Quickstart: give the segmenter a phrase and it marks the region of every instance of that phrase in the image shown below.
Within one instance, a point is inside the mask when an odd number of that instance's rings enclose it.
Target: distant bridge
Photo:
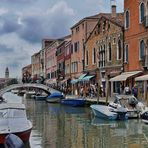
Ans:
[[[20,84],[16,84],[10,85],[0,90],[0,97],[2,97],[4,93],[5,93],[11,90],[21,88],[37,88],[42,90],[48,94],[55,92],[59,92],[59,91],[45,85],[36,83],[24,83]]]

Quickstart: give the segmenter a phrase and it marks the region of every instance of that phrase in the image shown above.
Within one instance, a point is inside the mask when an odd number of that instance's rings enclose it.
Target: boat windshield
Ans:
[[[6,118],[7,116],[7,112],[8,114],[7,110],[2,110],[4,111],[0,111],[0,118]]]
[[[9,109],[9,117],[12,118],[10,117],[15,118],[22,118],[26,117],[26,113],[24,109]]]
[[[1,110],[0,113],[0,118],[22,118],[26,117],[26,113],[24,109],[4,109],[6,110]]]

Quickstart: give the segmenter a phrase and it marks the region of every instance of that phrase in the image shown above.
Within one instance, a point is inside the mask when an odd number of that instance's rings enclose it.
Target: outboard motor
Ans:
[[[4,145],[5,147],[6,148],[24,148],[24,144],[22,140],[17,136],[14,134],[10,134],[6,136]]]

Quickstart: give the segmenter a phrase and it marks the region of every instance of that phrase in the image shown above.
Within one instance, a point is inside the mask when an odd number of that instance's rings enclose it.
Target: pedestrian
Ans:
[[[132,93],[137,99],[138,93],[138,88],[135,84],[132,89]]]
[[[128,95],[132,92],[131,91],[128,85],[124,88],[124,92],[127,96]]]
[[[83,90],[84,90],[82,85],[80,91],[80,96],[83,97]]]

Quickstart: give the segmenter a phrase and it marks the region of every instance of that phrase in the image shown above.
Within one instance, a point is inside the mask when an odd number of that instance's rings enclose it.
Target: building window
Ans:
[[[125,45],[125,49],[124,54],[125,54],[124,58],[124,62],[126,62],[127,64],[128,60],[128,54],[129,46],[127,45]]]
[[[86,65],[88,65],[88,49],[86,52]]]
[[[144,40],[141,40],[140,43],[140,52],[139,50],[140,57],[139,55],[140,60],[144,60]]]
[[[116,38],[113,38],[113,44],[116,44]]]
[[[92,60],[93,64],[97,63],[96,62],[96,49],[94,47],[92,55],[93,62]]]
[[[130,21],[129,11],[126,11],[125,14],[125,29],[129,28],[129,19]]]
[[[144,21],[144,12],[145,14],[144,10],[145,12],[144,7],[144,3],[141,3],[139,7],[139,15],[140,19],[139,17],[140,23]]]
[[[74,51],[77,52],[78,52],[79,48],[79,42],[75,42],[74,45]]]
[[[71,72],[73,73],[78,72],[78,62],[73,62],[71,66]]]
[[[109,49],[108,52],[108,60],[111,61],[111,54],[112,56],[111,49],[111,43],[109,43],[108,48]]]
[[[71,44],[71,53],[73,53],[73,44]]]
[[[122,48],[121,44],[121,40],[118,41],[117,54],[117,60],[120,60],[121,58],[122,53],[122,49],[120,48]]]

